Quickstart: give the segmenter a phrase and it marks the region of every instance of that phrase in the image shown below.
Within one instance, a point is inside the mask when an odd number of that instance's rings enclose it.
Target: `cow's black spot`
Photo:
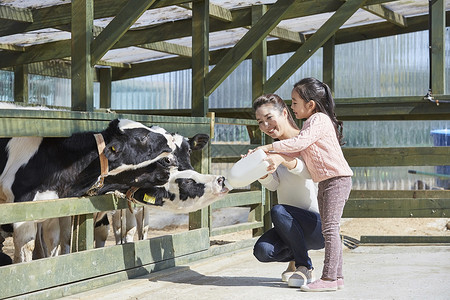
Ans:
[[[203,196],[205,191],[205,184],[201,183],[197,183],[195,180],[188,178],[179,178],[174,181],[178,184],[179,189],[180,199],[184,201],[188,199],[189,198],[194,198]]]
[[[0,225],[1,229],[6,232],[9,233],[13,233],[13,224],[2,224],[4,225]]]
[[[9,138],[1,138],[0,141],[0,174],[2,173],[6,165],[8,158],[8,154],[6,150],[6,147],[8,143],[11,139]]]
[[[12,264],[12,260],[11,257],[6,254],[2,252],[0,252],[0,266],[3,266]]]

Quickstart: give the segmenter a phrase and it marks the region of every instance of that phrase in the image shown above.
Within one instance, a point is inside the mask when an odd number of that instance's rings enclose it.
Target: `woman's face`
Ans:
[[[307,102],[301,98],[299,94],[294,90],[293,90],[291,94],[292,100],[291,108],[294,113],[296,118],[299,119],[307,119],[314,113],[315,107],[315,103],[312,99],[308,102]]]
[[[284,132],[287,125],[287,113],[284,109],[282,113],[281,113],[275,108],[273,104],[264,104],[258,108],[255,112],[256,119],[258,122],[260,130],[272,138],[276,138],[280,139]]]

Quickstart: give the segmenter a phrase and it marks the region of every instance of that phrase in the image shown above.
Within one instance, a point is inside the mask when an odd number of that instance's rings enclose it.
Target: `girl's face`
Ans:
[[[292,100],[291,108],[294,113],[296,118],[299,119],[306,119],[310,117],[315,111],[315,103],[312,99],[308,102],[307,102],[301,98],[299,94],[294,90],[293,90],[291,94]]]
[[[284,109],[282,113],[281,113],[275,108],[273,104],[264,104],[258,108],[255,112],[256,119],[258,122],[260,130],[272,138],[276,138],[280,139],[284,133],[285,129],[287,125],[287,111]]]

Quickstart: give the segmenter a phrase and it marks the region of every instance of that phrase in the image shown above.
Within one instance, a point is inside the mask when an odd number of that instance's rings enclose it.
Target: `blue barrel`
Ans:
[[[450,129],[439,129],[437,130],[433,130],[431,131],[431,135],[433,138],[433,142],[434,146],[450,146]],[[446,189],[450,189],[450,180],[438,178],[436,181],[437,186],[442,187]],[[441,174],[445,174],[449,175],[450,173],[450,166],[448,165],[445,165],[441,166],[437,166],[436,169],[436,173]]]

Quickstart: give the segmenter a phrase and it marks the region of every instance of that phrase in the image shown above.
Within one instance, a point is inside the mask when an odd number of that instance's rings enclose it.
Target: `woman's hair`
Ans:
[[[316,103],[316,111],[324,113],[328,115],[332,122],[335,128],[338,141],[340,145],[344,145],[342,132],[343,130],[343,123],[336,118],[335,111],[335,103],[332,96],[331,91],[328,85],[320,81],[315,78],[309,77],[301,80],[294,85],[294,89],[304,101],[308,102],[312,100]]]
[[[270,104],[281,114],[285,108],[287,112],[287,118],[290,125],[294,128],[299,130],[299,129],[296,123],[293,118],[289,109],[285,102],[279,96],[275,94],[266,94],[257,98],[253,103],[253,110],[255,113],[257,109],[263,105]]]

